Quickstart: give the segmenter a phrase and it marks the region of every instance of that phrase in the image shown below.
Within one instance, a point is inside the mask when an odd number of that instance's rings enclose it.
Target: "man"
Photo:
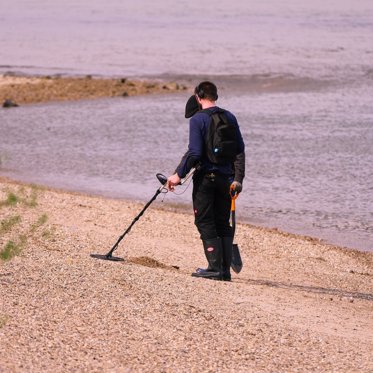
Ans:
[[[219,280],[231,281],[230,267],[232,258],[233,233],[229,222],[231,204],[230,189],[232,188],[236,193],[240,193],[245,172],[245,161],[244,144],[237,120],[233,114],[216,106],[216,102],[218,98],[217,87],[212,82],[203,81],[195,89],[195,99],[198,107],[193,111],[193,95],[188,101],[186,109],[186,116],[192,116],[189,125],[189,143],[188,150],[183,157],[174,174],[167,179],[167,187],[172,192],[193,166],[199,164],[198,170],[193,176],[193,205],[195,216],[195,223],[200,234],[208,264],[208,269],[198,269],[191,276]],[[213,163],[209,157],[206,143],[208,131],[214,113],[223,113],[230,125],[234,126],[236,138],[236,160],[220,163]]]

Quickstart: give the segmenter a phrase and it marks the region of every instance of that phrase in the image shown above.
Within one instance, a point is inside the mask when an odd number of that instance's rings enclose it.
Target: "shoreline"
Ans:
[[[26,76],[9,73],[7,74],[0,74],[0,103],[3,105],[7,99],[17,105],[57,101],[68,101],[109,97],[127,97],[147,94],[172,93],[188,90],[187,86],[173,81],[147,80],[122,77],[114,78],[94,77],[90,75],[75,77],[56,75]]]
[[[285,238],[304,240],[312,244],[324,246],[331,250],[346,252],[368,254],[373,256],[373,252],[369,250],[363,250],[351,247],[337,245],[320,238],[300,233],[294,233],[278,228],[257,224],[247,221],[237,222],[237,227],[241,226],[247,229],[253,229],[261,231],[268,234],[276,234]],[[79,191],[49,186],[41,184],[37,184],[10,178],[9,177],[0,175],[0,185],[3,184],[16,185],[21,187],[31,188],[35,187],[41,190],[80,197],[96,198],[106,200],[117,201],[126,204],[134,204],[140,206],[138,212],[134,211],[134,217],[141,211],[142,207],[146,202],[136,199],[106,196],[98,193],[92,193],[83,191]],[[149,208],[160,212],[184,215],[189,217],[193,215],[190,208],[191,202],[181,203],[169,203],[161,201],[162,203]]]
[[[324,238],[302,233],[293,232],[284,228],[271,227],[267,225],[253,222],[246,218],[247,219],[241,217],[237,225],[242,225],[253,228],[262,230],[269,233],[277,233],[285,237],[290,237],[303,239],[307,241],[331,247],[336,249],[366,253],[373,253],[372,250],[340,245],[333,243]],[[115,197],[108,195],[81,190],[81,191],[61,187],[52,186],[15,179],[11,177],[0,175],[0,183],[3,182],[23,186],[30,187],[34,185],[46,190],[54,190],[63,193],[101,198],[105,199],[122,201],[126,203],[135,203],[139,205],[144,204],[147,202],[137,198]],[[155,208],[161,211],[184,214],[188,215],[191,214],[191,205],[192,201],[178,203],[170,202],[170,203],[162,201],[162,203]]]
[[[98,371],[184,372],[200,370],[201,366],[209,367],[205,372],[311,371],[370,372],[372,368],[373,326],[371,317],[373,309],[372,279],[373,275],[373,254],[348,250],[307,240],[301,237],[238,223],[236,241],[239,245],[244,264],[241,274],[232,273],[232,282],[219,282],[194,278],[189,275],[197,266],[206,265],[202,248],[191,214],[160,210],[157,206],[150,207],[117,248],[115,255],[124,258],[124,262],[110,262],[90,258],[91,253],[106,254],[143,205],[136,202],[112,199],[9,181],[0,177],[0,192],[1,231],[0,238],[0,289],[3,300],[0,304],[0,364],[5,372]],[[4,260],[4,247],[10,247],[14,255]]]

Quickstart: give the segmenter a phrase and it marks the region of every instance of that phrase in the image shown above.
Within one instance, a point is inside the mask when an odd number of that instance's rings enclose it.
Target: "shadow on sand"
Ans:
[[[234,282],[240,283],[244,283],[252,285],[266,286],[276,288],[286,289],[306,292],[319,294],[323,294],[337,296],[343,298],[349,298],[365,300],[369,301],[373,301],[373,294],[356,292],[346,291],[347,290],[333,289],[320,287],[303,285],[289,284],[267,280],[261,280],[245,279],[235,279]]]

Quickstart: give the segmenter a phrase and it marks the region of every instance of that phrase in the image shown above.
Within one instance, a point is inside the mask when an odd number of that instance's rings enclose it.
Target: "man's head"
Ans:
[[[217,89],[216,85],[214,83],[207,81],[203,81],[195,88],[195,92],[194,92],[197,97],[197,100],[207,100],[211,102],[215,102],[218,98]]]

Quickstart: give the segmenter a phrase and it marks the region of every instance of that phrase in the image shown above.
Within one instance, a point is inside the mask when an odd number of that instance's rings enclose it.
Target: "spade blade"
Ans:
[[[232,247],[232,256],[231,267],[234,272],[238,274],[242,270],[243,264],[238,246],[237,244],[233,244]]]

